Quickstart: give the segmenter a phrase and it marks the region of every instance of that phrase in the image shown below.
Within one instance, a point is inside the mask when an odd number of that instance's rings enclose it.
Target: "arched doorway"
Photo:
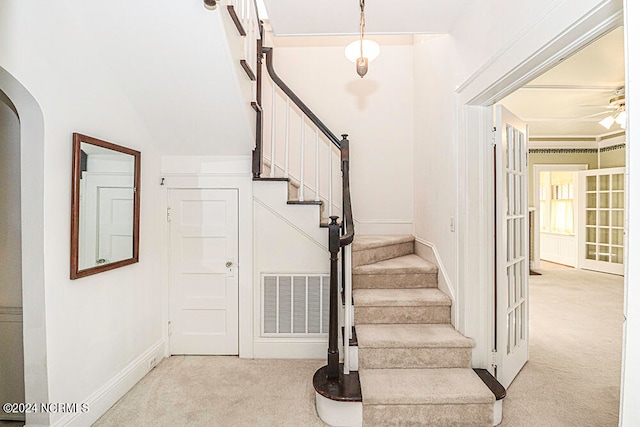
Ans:
[[[20,161],[19,169],[20,187],[20,219],[22,306],[24,362],[24,402],[49,402],[48,389],[45,301],[44,262],[44,120],[42,112],[37,102],[27,89],[2,67],[0,67],[0,90],[12,105],[19,121]],[[26,420],[28,424],[49,425],[49,414],[36,413],[29,413]]]

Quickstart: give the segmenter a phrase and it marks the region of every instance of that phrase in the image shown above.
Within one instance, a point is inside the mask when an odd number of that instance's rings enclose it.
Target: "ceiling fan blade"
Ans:
[[[597,113],[581,117],[584,119],[594,117],[601,115],[609,114],[612,112],[608,111],[602,111]]]
[[[617,107],[609,105],[605,105],[599,104],[601,105],[594,105],[584,104],[582,105],[577,105],[578,108],[596,108],[609,109],[613,109],[617,108]]]

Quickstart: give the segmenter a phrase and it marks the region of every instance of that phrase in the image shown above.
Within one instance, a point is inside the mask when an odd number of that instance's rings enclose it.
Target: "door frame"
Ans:
[[[232,171],[218,174],[212,173],[206,174],[168,173],[162,174],[162,204],[160,212],[160,224],[164,224],[164,232],[162,236],[164,273],[162,274],[163,306],[162,332],[165,343],[165,357],[170,357],[168,326],[170,312],[169,301],[170,271],[169,235],[170,231],[167,215],[169,189],[202,189],[223,190],[227,189],[236,190],[238,195],[238,341],[240,358],[253,358],[253,278],[252,215],[252,185],[251,174],[243,170],[250,170],[250,156],[247,168],[242,168],[242,161],[229,166],[233,168],[243,169],[235,173]]]
[[[464,334],[474,338],[477,344],[472,354],[472,363],[474,367],[490,368],[493,363],[493,342],[495,326],[493,322],[494,305],[495,245],[494,241],[493,136],[493,116],[492,105],[523,85],[551,68],[567,56],[575,52],[623,23],[622,3],[603,0],[595,7],[582,16],[576,16],[575,7],[567,2],[559,3],[553,12],[543,16],[526,31],[522,37],[516,39],[485,64],[456,90],[457,120],[456,139],[458,151],[457,171],[459,175],[457,208],[459,231],[457,236],[458,300],[460,307],[460,318],[459,327]],[[481,286],[477,286],[479,277]]]
[[[20,122],[21,218],[22,258],[23,333],[25,398],[25,402],[49,402],[49,379],[47,362],[46,303],[45,293],[44,234],[45,214],[44,191],[45,178],[44,169],[44,140],[45,133],[43,113],[38,103],[29,90],[0,65],[0,88],[5,94],[16,109]],[[50,413],[26,413],[26,421],[28,425],[50,425]]]

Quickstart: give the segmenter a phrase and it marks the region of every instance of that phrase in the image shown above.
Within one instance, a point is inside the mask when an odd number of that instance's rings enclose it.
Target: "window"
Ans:
[[[540,186],[539,190],[540,198],[540,230],[544,232],[567,234],[574,234],[574,212],[575,208],[574,193],[574,172],[564,171],[544,171],[540,173]]]

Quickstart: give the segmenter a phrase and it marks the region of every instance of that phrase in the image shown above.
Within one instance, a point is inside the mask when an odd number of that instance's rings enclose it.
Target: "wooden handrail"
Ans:
[[[280,78],[275,71],[273,65],[273,47],[263,47],[258,52],[266,55],[266,65],[267,71],[272,80],[301,111],[328,139],[335,146],[340,149],[342,178],[343,211],[342,225],[337,222],[338,216],[331,216],[331,223],[329,224],[328,247],[330,254],[330,274],[329,341],[326,372],[326,380],[334,382],[339,380],[340,369],[339,364],[338,334],[338,298],[339,288],[338,267],[339,251],[352,243],[355,235],[351,200],[349,169],[350,158],[348,134],[342,134],[342,139],[338,139],[328,128],[309,108]],[[262,133],[260,129],[254,154],[254,163],[253,168],[254,178],[259,179],[261,171],[262,149]],[[261,126],[261,114],[258,113],[258,125]],[[261,89],[261,74],[257,81]],[[258,62],[258,68],[261,62],[259,57]],[[351,326],[346,325],[345,329]],[[271,167],[275,167],[273,163]]]
[[[341,167],[343,178],[343,224],[346,232],[340,237],[340,246],[343,247],[347,246],[353,242],[355,231],[353,220],[352,206],[351,201],[350,186],[349,165],[350,159],[348,134],[343,134],[340,142],[341,152]]]
[[[266,64],[268,73],[273,81],[310,120],[336,147],[340,148],[340,141],[329,129],[306,105],[280,78],[275,71],[273,65],[273,47],[263,47],[262,51],[266,56]]]

